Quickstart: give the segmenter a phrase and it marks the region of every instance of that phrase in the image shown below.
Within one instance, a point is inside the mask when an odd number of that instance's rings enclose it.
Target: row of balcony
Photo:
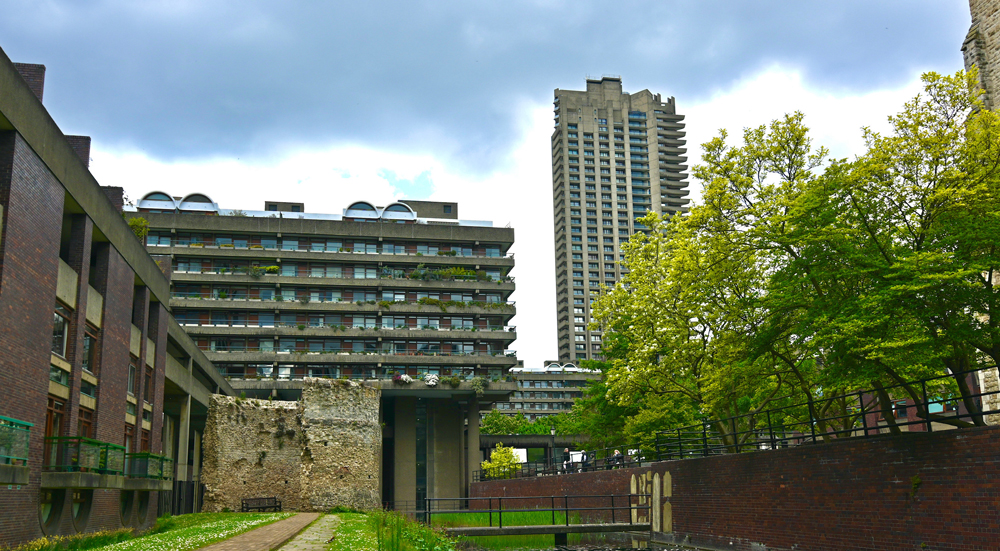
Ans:
[[[172,460],[167,457],[146,452],[138,453],[126,453],[126,447],[83,437],[45,437],[44,442],[42,488],[96,488],[141,489],[150,490],[167,489],[173,477]],[[0,416],[0,484],[27,484],[29,477],[29,446],[32,423]]]
[[[425,350],[373,349],[353,350],[344,350],[340,348],[330,349],[302,349],[275,347],[265,347],[249,345],[199,345],[202,350],[219,354],[234,353],[262,353],[278,355],[308,355],[369,356],[373,355],[391,357],[424,356],[435,357],[501,357],[516,358],[516,351],[507,349],[491,351],[451,351],[429,348]]]
[[[483,273],[455,273],[449,269],[395,270],[388,268],[355,270],[348,272],[337,266],[335,270],[322,268],[315,271],[307,270],[300,274],[297,270],[284,271],[278,266],[261,266],[251,267],[247,266],[208,268],[176,267],[172,270],[174,274],[235,276],[247,276],[255,281],[263,278],[270,279],[275,277],[284,278],[307,279],[316,278],[320,279],[369,280],[375,279],[386,280],[415,280],[423,282],[434,281],[502,283],[514,283],[514,277],[505,275],[500,276]]]
[[[295,329],[299,331],[331,329],[335,331],[423,331],[468,333],[483,332],[493,332],[516,333],[516,326],[510,325],[501,325],[481,327],[465,326],[453,326],[449,327],[433,324],[411,326],[407,325],[373,325],[368,323],[347,325],[287,322],[276,321],[272,323],[248,320],[243,321],[217,321],[190,323],[180,323],[182,327],[215,328],[232,328],[241,329],[245,328],[262,329],[269,329],[276,328],[281,335],[285,333],[282,329]],[[194,333],[203,333],[211,331],[196,331]],[[292,330],[286,334],[295,334]]]
[[[243,295],[211,294],[174,291],[171,295],[172,299],[191,301],[210,301],[260,304],[265,303],[293,303],[323,305],[328,305],[339,311],[345,310],[365,310],[365,306],[371,307],[366,310],[404,308],[413,307],[450,308],[460,309],[469,308],[485,310],[496,310],[505,311],[516,306],[516,301],[447,301],[436,299],[419,299],[415,301],[377,301],[373,300],[363,301],[353,301],[334,297],[330,299],[314,300],[310,298],[297,299],[293,298],[284,299],[281,295],[259,298],[253,298]],[[193,306],[193,304],[172,304],[172,306]]]
[[[251,244],[244,242],[237,243],[229,242],[213,242],[207,243],[187,242],[165,236],[151,236],[147,241],[147,246],[156,248],[163,247],[169,247],[193,249],[209,249],[232,250],[300,252],[342,254],[406,256],[431,258],[439,257],[448,258],[501,258],[514,259],[514,253],[502,254],[497,250],[488,252],[461,250],[436,250],[432,249],[427,252],[415,251],[407,251],[401,247],[386,248],[368,247],[362,249],[349,247],[328,247],[318,243],[310,244]]]

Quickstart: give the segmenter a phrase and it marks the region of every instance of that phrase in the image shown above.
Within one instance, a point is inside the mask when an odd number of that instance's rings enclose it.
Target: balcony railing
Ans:
[[[259,278],[274,276],[304,278],[361,280],[380,279],[403,280],[409,279],[425,281],[456,281],[496,283],[514,283],[515,279],[511,276],[478,276],[473,274],[442,275],[429,269],[426,274],[420,274],[404,273],[400,274],[382,273],[371,276],[364,274],[350,274],[342,273],[333,275],[313,273],[267,273],[261,274]],[[181,274],[222,275],[249,275],[245,266],[235,268],[205,268],[193,270],[189,269],[184,270],[175,268],[172,272]]]
[[[210,249],[221,249],[271,251],[318,252],[352,254],[382,254],[402,256],[435,257],[439,256],[463,258],[514,258],[514,253],[509,253],[505,255],[482,252],[440,251],[432,252],[410,252],[353,250],[349,247],[340,247],[335,249],[323,247],[315,247],[305,244],[294,245],[289,244],[271,245],[240,245],[170,242],[164,242],[162,237],[158,243],[149,243],[148,247],[180,247]]]
[[[411,331],[426,330],[448,332],[516,332],[516,326],[510,325],[502,325],[482,327],[469,327],[455,326],[451,327],[426,325],[422,326],[414,326],[402,325],[390,326],[380,325],[348,326],[336,324],[320,324],[309,322],[283,322],[279,321],[262,323],[258,320],[226,321],[217,320],[204,323],[199,321],[195,323],[188,323],[183,320],[179,320],[179,325],[189,327],[253,328],[296,328],[300,330],[311,329],[322,329],[327,328],[337,331],[352,330],[383,331]]]
[[[27,466],[28,460],[30,429],[34,424],[14,419],[0,416],[0,465],[18,465]]]
[[[124,471],[124,465],[125,447],[82,437],[47,437],[43,470],[59,472],[88,472],[92,473],[121,475]]]
[[[224,353],[269,353],[284,354],[333,355],[375,355],[398,356],[438,356],[471,357],[475,356],[484,357],[516,357],[516,350],[459,352],[432,350],[420,350],[416,351],[410,350],[398,351],[382,349],[378,350],[311,349],[292,349],[272,348],[262,348],[258,346],[236,345],[228,345],[224,346],[218,345],[199,345],[201,349],[207,352]]]
[[[167,457],[145,452],[140,453],[130,453],[125,455],[127,469],[127,476],[131,478],[140,478],[164,480],[171,480],[173,477],[173,460]]]
[[[358,305],[378,305],[384,307],[403,304],[414,305],[454,306],[458,308],[471,307],[496,308],[504,306],[515,306],[517,301],[439,301],[435,302],[407,301],[400,301],[350,300],[341,298],[319,299],[315,300],[310,299],[283,298],[279,296],[271,298],[256,298],[243,295],[231,296],[227,293],[225,297],[202,293],[173,291],[170,298],[195,300],[224,301],[277,302],[299,302],[305,304],[312,303],[354,303]]]

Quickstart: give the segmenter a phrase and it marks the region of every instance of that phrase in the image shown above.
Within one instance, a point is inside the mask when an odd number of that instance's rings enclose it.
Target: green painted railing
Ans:
[[[125,447],[82,437],[46,437],[46,449],[43,466],[43,470],[61,472],[85,472],[120,475],[124,474]]]
[[[10,418],[0,416],[0,464],[9,465],[27,465],[28,461],[30,429],[34,424]]]
[[[173,477],[173,460],[167,457],[145,452],[140,453],[129,453],[125,455],[127,469],[127,476],[134,478],[144,478],[166,480],[171,480]]]

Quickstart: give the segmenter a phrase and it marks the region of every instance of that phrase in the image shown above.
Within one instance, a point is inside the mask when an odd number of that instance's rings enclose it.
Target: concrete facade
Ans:
[[[325,511],[338,506],[368,509],[380,507],[379,476],[382,434],[378,419],[380,391],[350,381],[306,379],[301,400],[295,402],[247,399],[213,396],[204,439],[205,458],[203,480],[207,488],[203,511],[239,510],[241,498],[277,496],[286,510],[309,511]]]
[[[187,473],[191,455],[180,455],[171,426],[198,426],[189,409],[183,418],[174,417],[167,398],[205,396],[210,392],[232,392],[225,380],[183,332],[171,331],[168,281],[125,223],[114,202],[122,198],[101,188],[88,171],[89,138],[64,136],[41,104],[45,70],[42,66],[15,64],[0,53],[0,310],[5,314],[0,322],[0,384],[7,396],[0,404],[0,505],[0,544],[15,544],[42,536],[151,525],[159,512],[158,502],[176,474],[168,461],[167,473],[153,472],[145,454],[165,455]],[[169,370],[170,362],[183,364],[182,373]],[[109,457],[121,458],[117,464],[104,461]]]
[[[622,277],[620,247],[632,233],[645,229],[636,220],[651,211],[666,215],[684,212],[688,203],[683,115],[677,114],[674,97],[663,102],[660,95],[645,90],[632,94],[623,92],[621,78],[587,79],[586,91],[555,90],[554,110],[556,128],[551,137],[557,305],[558,353],[560,362],[600,358],[601,332],[589,330],[591,297],[599,293],[601,284],[612,286]]]
[[[579,368],[573,364],[560,364],[556,362],[545,362],[545,368],[515,368],[511,370],[512,376],[516,379],[517,389],[508,401],[495,403],[494,408],[504,414],[514,416],[522,412],[528,420],[534,420],[538,418],[557,414],[571,409],[575,400],[582,397],[585,388],[590,381],[602,379],[602,374],[598,371],[589,371]]]
[[[133,215],[149,220],[148,251],[169,259],[172,290],[171,307],[183,327],[237,390],[255,398],[299,400],[305,377],[354,380],[382,390],[380,416],[385,426],[382,442],[381,499],[388,507],[422,506],[425,498],[465,496],[472,471],[478,470],[481,457],[478,441],[479,408],[506,399],[515,387],[507,372],[517,363],[515,352],[507,347],[517,338],[510,320],[515,315],[513,257],[508,252],[515,236],[511,228],[494,228],[490,222],[459,220],[456,202],[402,201],[383,206],[357,200],[338,214],[226,210],[201,193],[179,198],[158,190],[141,198]],[[439,384],[427,386],[421,377],[440,376]],[[393,380],[397,373],[413,380]]]

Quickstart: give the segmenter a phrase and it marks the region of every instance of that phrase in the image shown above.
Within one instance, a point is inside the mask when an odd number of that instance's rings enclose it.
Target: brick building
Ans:
[[[171,505],[176,479],[185,481],[197,476],[199,415],[204,416],[210,392],[232,393],[232,389],[168,313],[169,282],[155,260],[148,255],[121,215],[122,189],[100,187],[88,170],[90,138],[63,135],[42,105],[45,66],[14,64],[0,51],[0,313],[0,386],[5,392],[0,411],[0,544],[13,544],[48,535],[152,525],[159,512],[160,501]]]
[[[383,502],[423,502],[424,498],[460,497],[481,460],[478,432],[481,409],[506,398],[514,388],[507,371],[518,362],[509,345],[517,338],[510,321],[514,314],[513,256],[507,253],[514,240],[514,229],[493,227],[491,222],[460,220],[456,203],[404,200],[380,207],[366,201],[353,202],[338,215],[307,212],[304,204],[267,201],[263,211],[224,210],[203,193],[178,196],[155,190],[138,201],[135,215],[148,219],[147,248],[151,254],[169,256],[172,269],[170,304],[176,318],[236,390],[254,398],[299,399],[304,377],[351,378],[381,389],[380,416],[384,425],[381,476]],[[426,385],[421,377],[440,377],[437,385]],[[409,384],[398,380],[404,375],[414,379]]]

